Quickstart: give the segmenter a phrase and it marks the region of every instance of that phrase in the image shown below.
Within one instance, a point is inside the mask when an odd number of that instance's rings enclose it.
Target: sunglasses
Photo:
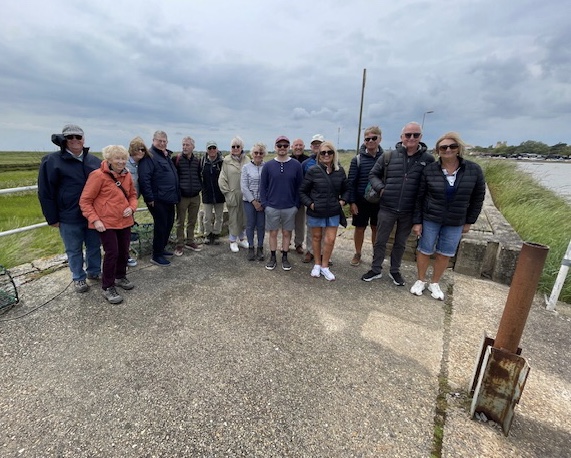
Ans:
[[[371,137],[367,137],[363,140],[366,142],[377,141],[378,137],[379,136],[373,136]]]
[[[139,152],[146,152],[146,148],[141,147],[141,148],[138,149]]]
[[[251,153],[255,156],[263,156],[264,154],[264,152],[261,152],[255,151]]]
[[[238,149],[242,147],[238,145],[237,145],[232,145],[231,148],[234,149]]]
[[[215,146],[210,146],[206,149],[211,150],[217,149],[217,147]]]
[[[72,140],[73,139],[78,140],[82,140],[83,136],[81,135],[68,135],[64,137],[66,138],[64,139],[68,140]]]
[[[289,144],[277,144],[276,147],[279,148],[288,148],[289,146]]]
[[[330,150],[326,150],[324,151],[320,151],[320,155],[323,156],[330,156],[334,155],[334,151]]]
[[[416,139],[420,137],[421,135],[421,133],[404,133],[404,135],[407,139],[411,139],[409,138],[414,137]]]
[[[440,145],[439,147],[439,151],[444,152],[448,149],[452,150],[456,150],[459,149],[459,144],[453,143],[454,144],[446,145]]]

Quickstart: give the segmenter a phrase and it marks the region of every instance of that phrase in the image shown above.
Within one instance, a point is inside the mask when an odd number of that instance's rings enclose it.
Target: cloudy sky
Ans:
[[[363,72],[367,70],[362,126],[379,125],[383,131],[383,147],[393,146],[404,123],[424,120],[424,141],[432,147],[439,134],[456,129],[469,144],[488,146],[502,140],[514,145],[530,139],[552,144],[571,141],[571,28],[568,23],[568,0],[395,0],[244,0],[166,0],[159,2],[144,0],[22,0],[3,3],[0,25],[0,150],[53,151],[49,136],[70,122],[79,124],[86,131],[86,145],[99,152],[107,144],[125,144],[138,134],[149,141],[157,128],[169,134],[169,148],[179,152],[182,136],[193,136],[200,151],[211,138],[226,150],[235,134],[243,138],[247,148],[259,140],[273,147],[276,136],[302,137],[308,145],[312,135],[319,132],[342,148],[356,148]]]

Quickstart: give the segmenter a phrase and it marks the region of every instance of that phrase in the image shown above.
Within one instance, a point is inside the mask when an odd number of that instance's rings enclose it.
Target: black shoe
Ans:
[[[174,253],[166,250],[164,250],[162,254],[163,257],[173,257],[174,255]]]
[[[288,271],[291,270],[292,267],[287,257],[283,255],[282,260],[282,268],[284,271]]]
[[[214,234],[210,233],[206,235],[204,239],[204,244],[209,245],[213,243],[213,235]]]
[[[220,245],[220,242],[219,237],[220,239],[220,234],[213,234],[212,243],[212,244],[216,245]]]
[[[263,261],[264,259],[263,247],[259,247],[257,248],[256,259],[259,261]]]
[[[389,276],[393,281],[394,284],[398,286],[403,286],[405,285],[405,281],[400,272],[389,272]]]
[[[375,279],[380,279],[382,276],[382,272],[377,273],[371,270],[368,271],[368,272],[362,275],[361,279],[364,281],[369,282]]]
[[[256,257],[255,254],[255,250],[253,247],[249,247],[251,248],[248,248],[248,252],[247,259],[249,261],[254,261]]]
[[[172,263],[162,256],[156,256],[158,257],[153,257],[150,261],[152,264],[157,265],[163,267],[170,266],[170,264]]]
[[[266,267],[267,270],[274,270],[277,264],[276,256],[274,255],[272,255],[269,260],[265,267]]]

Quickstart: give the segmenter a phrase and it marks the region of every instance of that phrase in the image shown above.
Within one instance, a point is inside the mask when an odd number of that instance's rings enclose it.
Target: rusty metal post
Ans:
[[[515,354],[520,342],[542,271],[550,247],[536,243],[524,242],[518,260],[495,341],[494,348],[502,349]]]
[[[508,435],[513,420],[515,406],[519,401],[525,385],[530,368],[526,360],[520,356],[521,350],[518,346],[525,326],[549,248],[536,243],[524,242],[518,260],[495,341],[484,334],[480,352],[477,358],[470,391],[474,393],[470,411],[472,418],[478,413],[500,424],[505,435]]]

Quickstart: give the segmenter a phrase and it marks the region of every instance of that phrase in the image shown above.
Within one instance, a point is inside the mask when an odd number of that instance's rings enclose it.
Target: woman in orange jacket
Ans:
[[[129,156],[128,151],[121,145],[109,145],[102,150],[104,160],[99,169],[92,172],[89,176],[80,198],[80,205],[82,213],[88,221],[89,227],[98,231],[104,251],[104,256],[101,281],[103,295],[110,303],[115,304],[122,302],[123,298],[117,292],[115,287],[118,286],[126,290],[134,289],[134,285],[126,278],[127,262],[129,255],[129,251],[131,227],[134,223],[134,213],[137,208],[137,192],[131,175],[125,167]]]

